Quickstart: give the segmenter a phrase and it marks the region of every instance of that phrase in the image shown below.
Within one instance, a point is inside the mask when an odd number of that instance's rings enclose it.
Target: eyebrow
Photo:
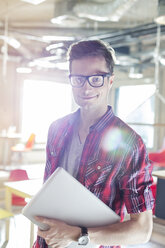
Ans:
[[[96,73],[100,74],[104,74],[109,73],[111,72],[107,72],[98,70],[97,72],[96,70]]]
[[[104,71],[99,71],[95,72],[92,74],[86,76],[90,76],[99,75],[110,74],[110,72],[104,72],[106,71],[102,72]],[[78,74],[71,74],[73,73],[69,74],[69,76],[84,76],[86,75]]]

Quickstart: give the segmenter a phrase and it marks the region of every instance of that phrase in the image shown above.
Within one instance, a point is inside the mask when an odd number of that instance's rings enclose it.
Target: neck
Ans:
[[[106,108],[100,108],[100,110],[88,109],[81,108],[80,111],[80,120],[78,130],[79,136],[79,140],[80,138],[81,143],[84,143],[89,132],[89,128],[95,123],[105,114],[107,110],[107,106],[104,107]]]
[[[80,111],[80,130],[81,128],[84,129],[89,130],[89,127],[96,123],[106,112],[108,107],[106,105],[105,108],[100,108],[100,110],[96,109],[92,109],[92,110],[81,108]]]

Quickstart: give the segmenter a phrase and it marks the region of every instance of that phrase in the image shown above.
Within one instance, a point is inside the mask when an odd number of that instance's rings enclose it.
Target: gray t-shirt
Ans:
[[[79,136],[78,131],[76,128],[73,133],[73,135],[69,143],[61,161],[61,165],[60,166],[64,168],[67,171],[73,176],[76,177],[78,172],[81,156],[84,144],[85,143],[81,143]],[[50,248],[51,248],[51,246],[47,246]]]
[[[62,159],[61,164],[60,166],[64,168],[67,171],[74,177],[76,177],[79,169],[79,167],[82,151],[83,151],[84,143],[81,143],[79,136],[78,131],[76,128],[73,133],[73,135],[69,143]]]

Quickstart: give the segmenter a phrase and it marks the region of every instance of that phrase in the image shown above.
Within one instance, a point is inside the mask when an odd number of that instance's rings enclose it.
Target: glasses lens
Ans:
[[[101,75],[97,75],[89,77],[89,81],[91,85],[91,86],[95,87],[99,87],[103,85],[103,76]]]
[[[74,87],[82,87],[85,81],[85,78],[80,76],[72,76],[70,77],[71,85]]]

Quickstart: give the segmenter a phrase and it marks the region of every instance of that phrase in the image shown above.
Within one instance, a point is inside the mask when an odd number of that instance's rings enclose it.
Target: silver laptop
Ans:
[[[111,209],[100,200],[92,193],[61,167],[58,167],[54,172],[49,178],[39,191],[23,209],[22,211],[23,215],[30,219],[33,223],[37,225],[43,230],[47,230],[49,227],[45,224],[37,222],[34,218],[34,216],[43,216],[48,218],[52,218],[64,221],[68,224],[77,226],[92,227],[102,226],[114,223],[120,221],[120,217]]]

